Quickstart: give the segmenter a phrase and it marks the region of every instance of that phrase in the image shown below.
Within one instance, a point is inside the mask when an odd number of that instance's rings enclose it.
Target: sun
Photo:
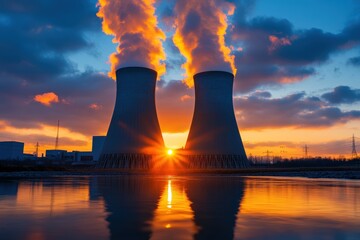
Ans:
[[[172,149],[168,149],[167,151],[167,155],[171,156],[172,154],[173,156],[173,150]]]

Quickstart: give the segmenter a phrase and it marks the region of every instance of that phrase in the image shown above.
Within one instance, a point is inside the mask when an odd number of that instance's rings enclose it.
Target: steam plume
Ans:
[[[113,42],[118,43],[117,52],[111,54],[109,58],[111,65],[111,71],[108,75],[115,79],[115,72],[117,68],[122,67],[133,66],[148,67],[154,69],[161,75],[165,72],[165,64],[162,62],[166,59],[162,44],[166,37],[162,30],[157,25],[157,18],[155,15],[154,0],[99,0],[98,4],[99,8],[97,16],[102,18],[102,28],[104,33],[114,36]]]
[[[173,38],[174,43],[185,57],[187,61],[182,66],[186,72],[186,82],[189,87],[193,86],[192,76],[196,73],[204,71],[217,70],[221,70],[236,73],[234,62],[234,56],[232,56],[230,48],[225,45],[225,36],[228,25],[227,21],[227,17],[234,14],[235,5],[229,2],[217,0],[188,0],[186,1],[178,0],[174,9],[176,17],[175,22],[176,31]]]

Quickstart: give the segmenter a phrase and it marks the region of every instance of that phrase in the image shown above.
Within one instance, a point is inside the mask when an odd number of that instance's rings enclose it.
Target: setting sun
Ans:
[[[168,149],[167,151],[167,155],[170,155],[168,156],[173,155],[173,150],[172,149]]]

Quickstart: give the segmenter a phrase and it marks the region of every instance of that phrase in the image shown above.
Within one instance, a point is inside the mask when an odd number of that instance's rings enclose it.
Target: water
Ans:
[[[37,180],[0,180],[0,239],[22,239],[26,240],[61,239],[180,239],[322,239],[360,239],[360,181],[344,180],[326,180],[298,178],[288,178],[204,176],[179,177],[129,176],[93,176],[91,177],[66,177]]]

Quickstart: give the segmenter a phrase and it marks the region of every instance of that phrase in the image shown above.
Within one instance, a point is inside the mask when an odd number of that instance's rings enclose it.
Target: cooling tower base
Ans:
[[[135,153],[131,154],[104,154],[101,158],[97,167],[99,168],[108,169],[132,169],[147,170],[151,169],[152,155],[142,154],[138,154]]]
[[[236,155],[210,154],[206,154],[202,155],[190,155],[187,157],[188,161],[187,168],[190,169],[236,169],[247,168],[249,167],[249,163],[246,157],[247,156]]]

